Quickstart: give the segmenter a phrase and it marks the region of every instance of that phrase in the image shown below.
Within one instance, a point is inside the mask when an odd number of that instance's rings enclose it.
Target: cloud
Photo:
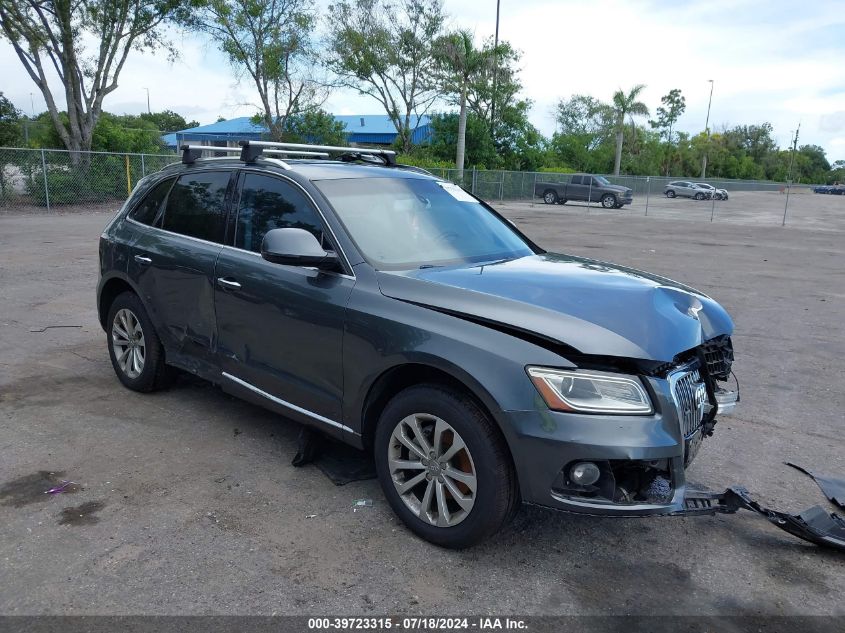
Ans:
[[[825,146],[832,160],[842,157],[843,145],[834,142],[845,128],[845,89],[840,76],[845,47],[841,34],[845,19],[840,0],[818,0],[803,3],[798,13],[790,0],[711,0],[707,2],[648,0],[523,0],[501,6],[500,36],[522,51],[523,96],[533,101],[532,121],[547,135],[554,131],[552,108],[557,99],[583,92],[607,100],[616,89],[646,83],[643,99],[653,111],[671,88],[680,88],[687,99],[687,111],[679,122],[679,130],[695,133],[704,129],[710,85],[708,79],[715,80],[710,126],[772,122],[779,144],[787,145],[792,130],[801,122],[801,142]],[[106,110],[134,113],[146,111],[146,86],[149,90],[153,110],[171,109],[205,124],[222,117],[248,116],[258,112],[257,98],[248,79],[237,81],[229,64],[213,42],[173,30],[173,37],[182,55],[172,65],[160,54],[131,54],[117,90],[106,99]],[[0,90],[27,112],[32,91],[36,110],[43,111],[44,102],[7,43],[0,43]],[[472,29],[479,41],[495,31],[495,4],[446,0],[451,26]],[[330,111],[347,114],[381,113],[378,102],[349,90],[337,90],[325,104]],[[317,3],[325,10],[330,0]]]

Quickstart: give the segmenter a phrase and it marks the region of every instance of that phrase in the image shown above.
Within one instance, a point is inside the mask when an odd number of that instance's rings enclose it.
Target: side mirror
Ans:
[[[320,269],[331,269],[337,266],[338,258],[334,252],[324,250],[315,236],[306,230],[298,228],[280,228],[268,231],[263,238],[261,248],[261,256],[267,261],[278,264],[311,267],[316,267]]]

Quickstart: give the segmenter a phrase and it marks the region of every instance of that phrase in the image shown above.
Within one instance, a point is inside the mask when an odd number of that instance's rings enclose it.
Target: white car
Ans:
[[[698,187],[710,190],[713,197],[717,200],[727,200],[729,196],[728,197],[728,192],[724,189],[717,188],[709,184],[705,183],[693,183]]]
[[[664,193],[668,198],[683,197],[691,198],[699,200],[709,199],[713,192],[709,189],[700,186],[690,181],[675,181],[669,183],[664,189]]]

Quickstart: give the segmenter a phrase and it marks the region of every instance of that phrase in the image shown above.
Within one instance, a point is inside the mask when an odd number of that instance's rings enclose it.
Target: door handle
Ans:
[[[217,279],[218,282],[225,287],[234,289],[241,288],[241,284],[234,280],[228,278],[222,277]]]
[[[148,257],[141,255],[136,255],[135,254],[134,259],[137,263],[144,265],[148,265],[152,263],[152,260]]]

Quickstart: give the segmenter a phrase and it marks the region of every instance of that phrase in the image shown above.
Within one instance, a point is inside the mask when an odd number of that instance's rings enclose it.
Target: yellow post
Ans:
[[[131,195],[132,189],[129,159],[128,155],[125,155],[126,180],[127,182],[127,196]]]

